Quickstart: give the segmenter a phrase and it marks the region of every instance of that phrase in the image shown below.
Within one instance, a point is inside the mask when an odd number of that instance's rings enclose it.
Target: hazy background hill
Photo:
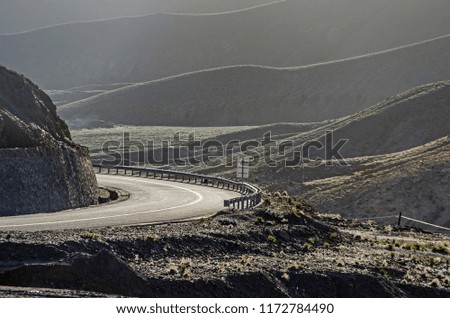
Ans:
[[[289,0],[262,7],[231,13],[215,15],[179,15],[163,14],[141,17],[116,19],[108,21],[77,23],[52,27],[19,34],[0,36],[0,62],[26,74],[45,89],[67,88],[81,85],[141,82],[204,69],[223,66],[252,64],[282,67],[304,65],[379,51],[429,39],[450,33],[450,13],[448,0],[378,0]]]
[[[212,126],[237,125],[258,125],[277,122],[307,122],[333,119],[353,114],[401,92],[417,86],[450,78],[450,36],[385,52],[342,61],[312,66],[282,69],[250,66],[238,66],[202,71],[129,86],[67,105],[59,108],[60,115],[74,125],[88,126],[97,120],[133,125]]]
[[[450,134],[450,126],[448,122],[450,115],[450,81],[445,81],[416,88],[388,99],[365,110],[332,123],[299,135],[288,138],[287,140],[293,140],[297,145],[309,140],[321,140],[326,131],[333,131],[334,140],[345,139],[349,140],[340,153],[345,157],[357,157],[392,153],[407,150],[430,142]]]
[[[161,12],[192,13],[211,13],[242,9],[245,8],[275,1],[267,0],[156,0],[66,0],[0,0],[0,33],[12,33],[64,23],[80,21],[107,19],[126,16],[132,16],[153,14]]]

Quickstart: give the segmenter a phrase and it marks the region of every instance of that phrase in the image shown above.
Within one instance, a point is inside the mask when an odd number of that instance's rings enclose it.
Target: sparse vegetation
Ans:
[[[436,246],[432,246],[432,252],[443,254],[449,254],[449,249],[443,245],[434,245]]]
[[[156,233],[153,233],[149,235],[148,238],[150,241],[155,242],[157,241],[159,237]]]
[[[264,222],[264,221],[263,217],[259,216],[257,218],[256,216],[255,223],[256,224],[263,224]]]
[[[295,271],[300,269],[300,267],[299,263],[295,262],[291,264],[290,264],[288,268],[288,270]]]
[[[82,233],[81,233],[80,237],[84,239],[96,240],[96,241],[100,240],[101,236],[98,234],[91,231],[86,231]]]
[[[430,285],[437,288],[441,288],[442,286],[442,285],[439,279],[435,278],[431,281]]]

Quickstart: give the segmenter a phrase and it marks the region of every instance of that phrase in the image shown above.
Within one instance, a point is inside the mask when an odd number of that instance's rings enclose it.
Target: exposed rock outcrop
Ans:
[[[50,212],[88,206],[96,202],[97,184],[87,149],[72,142],[68,126],[56,115],[56,108],[48,96],[29,80],[14,72],[0,66],[0,215],[16,215],[29,213]]]

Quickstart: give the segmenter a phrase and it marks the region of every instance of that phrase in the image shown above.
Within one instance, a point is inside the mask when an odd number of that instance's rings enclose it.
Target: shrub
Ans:
[[[441,288],[442,286],[440,281],[438,280],[440,279],[434,278],[431,282],[430,284],[432,287]]]
[[[268,207],[272,205],[272,203],[270,199],[271,198],[265,198],[263,204],[265,207]]]
[[[258,216],[255,221],[255,224],[260,224],[264,223],[264,219],[260,216]]]
[[[449,249],[442,245],[436,245],[432,247],[432,252],[443,254],[449,254]]]
[[[96,233],[89,231],[85,231],[87,232],[83,232],[80,236],[81,236],[81,238],[85,239],[98,240],[96,241],[100,240],[100,235]]]
[[[298,270],[300,269],[300,265],[297,263],[293,263],[289,265],[288,269],[291,270]]]
[[[267,240],[271,243],[276,243],[277,240],[275,236],[271,235],[270,234],[267,238]]]
[[[380,274],[387,278],[390,276],[387,270],[385,269],[387,268],[380,268],[379,270]]]
[[[393,251],[394,250],[394,246],[392,244],[388,244],[387,246],[386,244],[386,249],[390,251]]]

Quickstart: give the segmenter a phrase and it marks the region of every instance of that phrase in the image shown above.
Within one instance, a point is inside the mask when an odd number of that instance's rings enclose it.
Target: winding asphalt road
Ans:
[[[34,231],[94,228],[112,226],[122,226],[144,224],[150,224],[190,220],[212,215],[223,209],[223,201],[238,196],[235,192],[197,185],[157,180],[132,177],[104,175],[97,175],[99,185],[119,188],[131,193],[128,200],[99,206],[53,213],[48,213],[9,217],[0,217],[0,231]]]

